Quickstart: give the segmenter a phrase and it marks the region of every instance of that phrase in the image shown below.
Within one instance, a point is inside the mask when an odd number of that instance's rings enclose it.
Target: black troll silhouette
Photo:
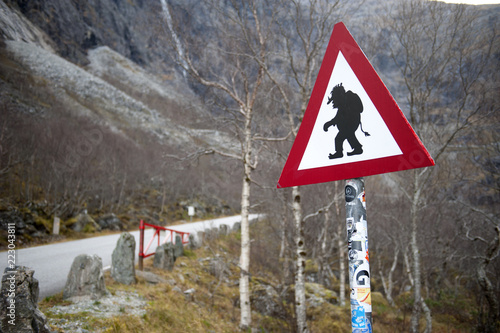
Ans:
[[[361,126],[361,130],[366,136],[370,136],[370,134],[363,131],[361,121],[361,114],[363,111],[363,105],[358,95],[350,90],[346,92],[341,83],[333,88],[326,104],[332,103],[332,107],[337,109],[337,113],[333,119],[325,123],[323,129],[326,132],[330,126],[337,126],[339,131],[335,138],[335,154],[329,154],[330,159],[340,158],[343,157],[343,143],[346,139],[353,150],[347,153],[348,156],[363,154],[362,146],[356,137],[355,133],[359,126]]]

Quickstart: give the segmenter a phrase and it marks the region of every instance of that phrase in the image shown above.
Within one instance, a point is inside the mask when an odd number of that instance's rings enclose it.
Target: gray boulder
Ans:
[[[90,215],[87,214],[87,212],[84,212],[76,216],[76,220],[74,224],[71,225],[71,228],[76,232],[92,232],[99,231],[102,229],[101,228]]]
[[[44,314],[37,308],[39,292],[38,280],[33,277],[35,271],[25,266],[16,266],[12,269],[6,268],[3,274],[2,279],[0,302],[0,332],[8,333],[12,332],[31,333],[29,332],[46,333],[51,332]]]
[[[172,243],[168,242],[161,245],[157,247],[155,253],[154,257],[153,266],[162,269],[171,271],[173,269],[175,260],[174,247]]]
[[[190,250],[194,250],[200,247],[203,239],[203,232],[199,231],[196,235],[194,234],[190,234],[189,236],[189,240],[188,247]]]
[[[219,231],[220,230],[216,227],[212,227],[214,228],[205,229],[205,235],[204,235],[206,240],[212,240],[217,239]]]
[[[232,231],[235,232],[239,232],[241,229],[241,222],[237,222],[233,224]]]
[[[151,272],[137,270],[137,276],[144,279],[146,282],[150,284],[167,283],[167,280],[166,280],[159,276]]]
[[[73,262],[71,267],[63,293],[63,299],[67,299],[71,298],[75,299],[82,298],[98,299],[109,294],[105,286],[102,261],[100,257],[96,255],[89,255],[83,254],[76,257]]]
[[[229,226],[225,224],[221,224],[219,227],[219,234],[222,235],[228,235],[230,230],[229,231]]]
[[[178,258],[184,255],[184,249],[182,241],[182,238],[178,235],[177,234],[175,238],[174,251],[174,261]]]
[[[196,235],[196,238],[198,242],[199,246],[200,246],[206,241],[207,237],[206,233],[203,231],[198,231]]]
[[[198,237],[193,234],[191,234],[190,233],[189,238],[188,248],[192,250],[199,248],[201,245],[201,243]]]
[[[116,248],[114,250],[112,254],[111,277],[117,282],[129,285],[136,283],[135,268],[135,250],[136,244],[134,236],[127,232],[121,234],[117,242]]]
[[[98,218],[97,222],[101,229],[107,229],[117,231],[119,231],[123,229],[123,222],[115,215],[114,214],[110,214],[110,215],[103,216]]]
[[[219,280],[228,281],[228,277],[229,277],[231,273],[228,266],[221,257],[217,256],[218,257],[210,258],[210,259],[208,263],[208,272]]]
[[[252,288],[251,295],[251,301],[252,309],[264,315],[283,319],[286,318],[286,312],[282,302],[279,295],[273,287],[269,285],[257,284]]]

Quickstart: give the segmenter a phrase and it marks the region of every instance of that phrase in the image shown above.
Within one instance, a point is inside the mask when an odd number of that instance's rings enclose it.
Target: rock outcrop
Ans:
[[[28,333],[33,332],[42,333],[46,333],[50,332],[45,315],[38,309],[38,301],[39,291],[38,280],[33,277],[35,271],[25,266],[16,266],[12,269],[6,268],[2,277],[2,281],[0,303],[0,332],[9,333],[19,332]]]
[[[162,269],[171,271],[173,269],[175,260],[174,247],[172,243],[168,242],[161,245],[157,247],[155,253],[154,257],[153,266]]]
[[[106,229],[110,230],[117,231],[123,230],[124,226],[123,227],[123,223],[116,215],[112,214],[109,214],[111,215],[107,215],[97,218],[97,223],[100,227],[102,229]]]
[[[99,231],[102,229],[101,228],[90,215],[89,216],[86,211],[76,216],[76,221],[71,226],[72,229],[76,232],[92,232]]]
[[[252,289],[251,296],[251,300],[252,308],[256,311],[264,315],[273,317],[282,318],[286,318],[286,312],[282,302],[278,293],[272,286],[263,284],[256,284]]]
[[[134,236],[127,232],[121,234],[117,242],[116,248],[114,250],[112,254],[111,277],[117,282],[129,285],[136,283],[135,270],[135,252],[136,244]]]
[[[83,254],[76,257],[73,262],[71,267],[63,293],[63,299],[72,299],[76,300],[81,297],[82,298],[98,299],[108,294],[108,292],[105,286],[102,261],[100,257],[96,255],[89,255]]]
[[[178,258],[184,255],[184,247],[183,245],[181,236],[177,235],[175,238],[174,251],[174,261]]]

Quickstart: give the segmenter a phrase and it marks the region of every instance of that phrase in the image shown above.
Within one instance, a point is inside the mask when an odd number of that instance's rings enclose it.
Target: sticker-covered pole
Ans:
[[[361,333],[372,333],[372,313],[370,283],[370,275],[368,249],[368,239],[366,213],[366,207],[364,183],[364,178],[348,179],[345,186],[346,214],[347,237],[348,249],[350,290],[351,318],[352,332]]]

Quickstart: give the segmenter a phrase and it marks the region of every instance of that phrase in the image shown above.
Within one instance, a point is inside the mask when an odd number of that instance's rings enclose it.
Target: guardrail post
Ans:
[[[139,270],[142,271],[143,271],[143,267],[144,247],[144,228],[145,230],[144,221],[142,220],[140,220],[140,225],[139,227],[140,231],[139,250],[139,256],[138,254],[139,260]]]
[[[156,253],[147,253],[150,247],[154,242],[156,237],[158,237],[158,247],[169,239],[166,237],[163,243],[160,242],[160,231],[164,230],[166,235],[169,231],[170,238],[170,242],[175,245],[175,239],[174,237],[176,233],[181,235],[181,241],[184,245],[184,237],[186,240],[186,244],[189,240],[189,233],[185,232],[179,232],[175,230],[160,226],[149,224],[140,219],[140,223],[139,230],[140,228],[139,241],[139,260],[138,269],[142,271],[143,269],[143,259],[153,255]],[[147,227],[152,227],[155,231],[152,238],[146,246],[144,245],[145,229]]]

